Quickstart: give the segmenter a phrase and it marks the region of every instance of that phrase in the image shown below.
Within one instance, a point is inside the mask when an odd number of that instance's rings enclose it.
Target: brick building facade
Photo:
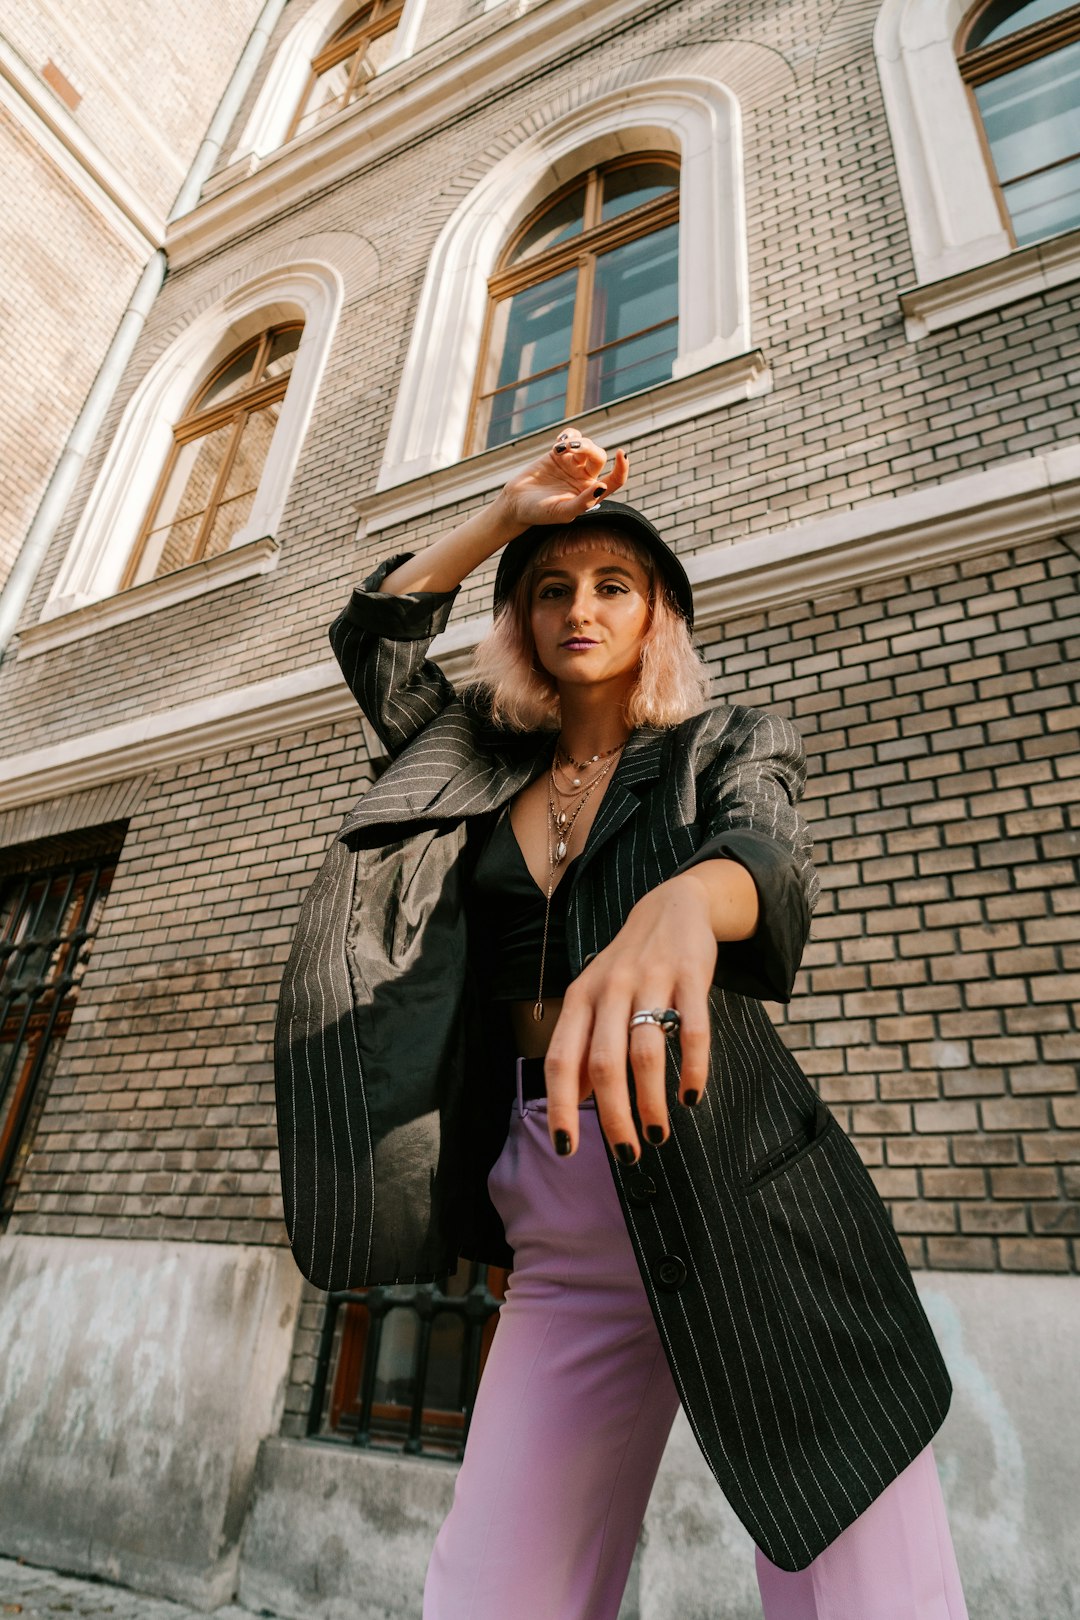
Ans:
[[[688,562],[716,698],[778,708],[798,722],[810,760],[806,807],[824,890],[794,998],[776,1020],[871,1168],[919,1280],[958,1390],[938,1451],[973,1614],[1058,1620],[1080,1612],[1080,1573],[1061,1501],[1075,1438],[1057,1406],[1077,1319],[1080,1188],[1075,667],[1080,445],[1075,431],[1080,232],[1073,223],[1026,240],[1008,211],[955,57],[964,8],[877,0],[750,4],[746,0],[526,1],[407,0],[381,71],[314,128],[282,141],[315,57],[357,8],[292,0],[265,9],[266,36],[200,198],[163,233],[169,267],[36,573],[0,673],[0,881],[44,870],[97,841],[116,858],[65,1032],[37,1086],[0,1237],[0,1342],[21,1348],[21,1381],[8,1378],[8,1455],[30,1483],[4,1549],[217,1603],[239,1586],[242,1601],[286,1614],[414,1613],[424,1550],[453,1475],[445,1463],[316,1446],[306,1438],[325,1365],[326,1301],[295,1274],[280,1214],[270,1052],[276,989],[300,902],[337,820],[382,763],[329,658],[324,631],[354,582],[382,556],[423,545],[469,512],[551,436],[548,428],[463,456],[488,276],[518,224],[578,172],[634,152],[667,153],[681,164],[679,358],[669,378],[585,411],[584,429],[632,458],[628,498],[645,509]],[[305,326],[260,487],[226,549],[124,591],[116,587],[152,499],[179,408],[226,357],[282,321]],[[98,335],[69,367],[41,240],[19,308],[40,360],[13,395],[13,552],[139,267],[131,247],[103,238],[68,291]],[[745,1540],[678,1429],[658,1487],[627,1613],[754,1614]],[[190,157],[257,14],[217,5],[213,69],[185,109],[159,90],[171,71],[143,27],[125,28],[114,74],[139,102],[85,124],[161,215],[171,198],[134,129],[147,119],[169,151]],[[465,585],[440,652],[460,675],[485,624],[492,564]],[[41,56],[47,7],[25,7],[16,44]],[[62,185],[32,145],[25,160],[46,196]],[[686,1558],[696,1495],[709,1551]],[[111,1485],[93,1509],[79,1498],[112,1459]]]

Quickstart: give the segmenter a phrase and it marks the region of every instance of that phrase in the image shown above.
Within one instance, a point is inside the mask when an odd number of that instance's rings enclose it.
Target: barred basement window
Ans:
[[[116,825],[71,838],[0,852],[0,1223],[12,1212],[20,1180],[72,1013],[119,854],[125,827]]]
[[[984,0],[960,32],[959,70],[977,107],[1004,218],[1018,247],[1080,226],[1080,5],[1051,0]]]
[[[469,449],[474,452],[562,421],[567,417],[669,379],[678,350],[679,169],[668,154],[640,154],[588,170],[535,211],[511,240],[489,285],[490,302],[475,393]]]
[[[366,84],[388,61],[394,49],[396,31],[401,20],[402,0],[373,0],[353,14],[332,36],[312,61],[309,79],[285,139],[307,132],[349,104],[361,94]]]
[[[462,1260],[453,1277],[431,1286],[398,1285],[329,1294],[309,1418],[310,1437],[346,1441],[361,1447],[461,1459],[479,1381],[494,1332],[508,1272]]]
[[[302,325],[293,323],[270,328],[229,355],[201,385],[173,431],[174,442],[119,588],[123,590],[224,552],[249,517],[272,440],[302,334]]]

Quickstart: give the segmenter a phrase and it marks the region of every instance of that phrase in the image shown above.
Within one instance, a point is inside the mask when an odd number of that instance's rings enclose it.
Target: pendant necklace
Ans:
[[[533,1010],[533,1019],[538,1022],[544,1019],[543,984],[551,900],[555,883],[555,872],[565,858],[574,826],[584,806],[596,788],[611,771],[615,763],[614,757],[625,746],[625,742],[600,754],[595,754],[585,761],[579,762],[566,755],[559,744],[549,773],[550,781],[548,796],[548,853],[549,869],[537,997]],[[603,759],[608,760],[586,783],[579,774],[572,778],[570,789],[563,788],[556,779],[556,764],[561,756],[579,773]],[[579,801],[571,808],[561,808],[556,802],[556,794],[564,799],[577,796]]]

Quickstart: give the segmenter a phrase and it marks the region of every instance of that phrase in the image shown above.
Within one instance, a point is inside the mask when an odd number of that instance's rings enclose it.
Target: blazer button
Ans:
[[[664,1255],[654,1268],[654,1277],[658,1287],[664,1291],[672,1292],[681,1287],[686,1280],[688,1274],[686,1264],[680,1257],[673,1255]]]
[[[628,1181],[625,1186],[626,1195],[629,1202],[636,1207],[646,1207],[655,1197],[657,1192],[655,1181],[647,1175],[637,1175]]]

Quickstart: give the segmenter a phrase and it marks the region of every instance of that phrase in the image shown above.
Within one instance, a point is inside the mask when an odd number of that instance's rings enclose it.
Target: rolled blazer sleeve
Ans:
[[[352,693],[393,759],[456,694],[441,669],[426,656],[430,641],[445,628],[458,588],[447,592],[417,592],[394,596],[379,590],[385,577],[414,554],[401,553],[384,560],[353,592],[349,602],[329,629],[330,643]]]
[[[698,817],[704,836],[698,851],[677,869],[681,872],[712,858],[732,858],[749,871],[758,893],[759,917],[755,933],[745,941],[719,942],[714,982],[718,987],[761,999],[789,1002],[821,885],[811,860],[812,837],[796,807],[805,786],[806,764],[802,740],[795,726],[782,716],[746,710],[749,722],[733,749],[724,750],[698,781]]]

